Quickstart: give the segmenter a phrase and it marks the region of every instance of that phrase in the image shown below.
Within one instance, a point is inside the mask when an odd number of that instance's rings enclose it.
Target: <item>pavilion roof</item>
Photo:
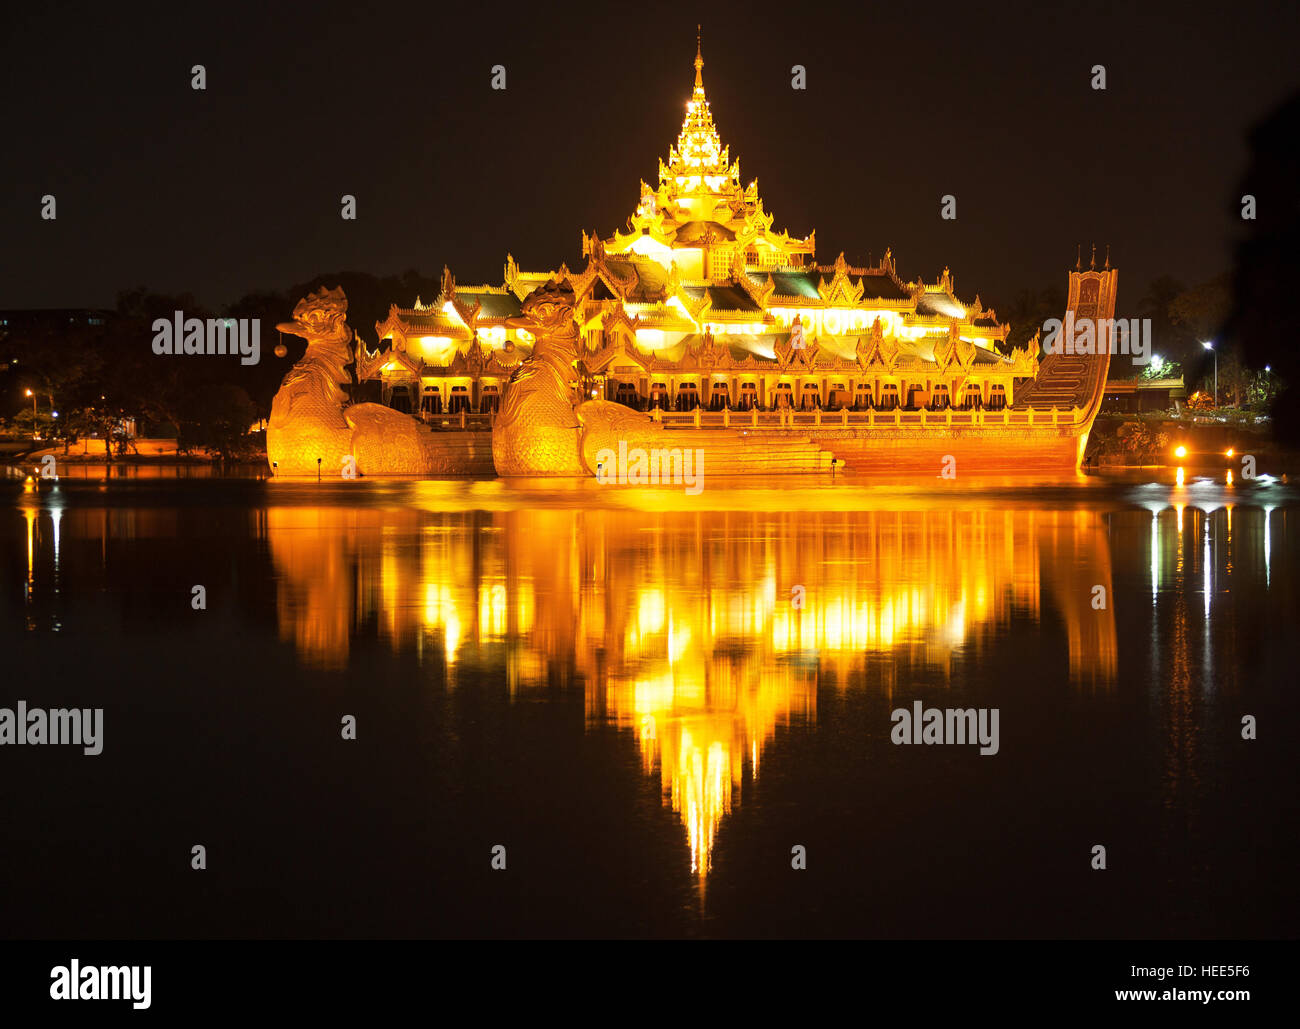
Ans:
[[[480,303],[480,318],[502,318],[518,316],[521,312],[521,301],[510,291],[480,291],[457,288],[456,299],[467,308],[472,307],[476,301]]]
[[[750,296],[746,291],[737,285],[712,285],[708,286],[686,286],[682,287],[684,293],[696,300],[702,299],[707,295],[710,301],[712,311],[760,312],[762,309]]]
[[[766,288],[768,276],[772,278],[775,288],[774,295],[792,297],[803,297],[809,299],[819,299],[820,295],[817,289],[817,276],[801,269],[789,269],[777,270],[767,271],[747,271],[746,274],[752,283],[760,289]]]
[[[735,239],[735,232],[719,222],[698,220],[686,222],[678,228],[675,238],[677,244],[699,242],[707,235],[711,233],[717,241],[729,241]]]

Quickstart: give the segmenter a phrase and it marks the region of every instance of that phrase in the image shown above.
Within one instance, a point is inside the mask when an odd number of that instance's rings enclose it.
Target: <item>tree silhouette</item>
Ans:
[[[1296,93],[1251,131],[1248,140],[1252,158],[1235,197],[1231,198],[1232,217],[1241,220],[1245,233],[1237,247],[1231,312],[1222,337],[1239,352],[1247,366],[1261,372],[1267,365],[1282,384],[1271,407],[1276,438],[1290,444],[1300,443],[1300,350],[1294,345],[1296,284],[1300,281],[1300,207],[1297,203],[1295,185],[1300,179],[1300,93]],[[1247,195],[1255,197],[1255,219],[1242,219],[1242,198]]]

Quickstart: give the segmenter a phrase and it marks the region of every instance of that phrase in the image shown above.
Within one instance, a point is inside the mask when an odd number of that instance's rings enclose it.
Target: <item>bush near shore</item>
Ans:
[[[1176,415],[1166,412],[1137,414],[1102,414],[1096,419],[1088,443],[1087,457],[1089,466],[1123,465],[1224,465],[1239,455],[1254,454],[1261,469],[1266,465],[1279,470],[1300,468],[1300,454],[1274,442],[1269,422],[1247,412],[1222,411],[1209,415]],[[1179,445],[1186,449],[1186,455],[1180,459],[1174,452]],[[1228,450],[1234,451],[1234,458],[1227,457]]]

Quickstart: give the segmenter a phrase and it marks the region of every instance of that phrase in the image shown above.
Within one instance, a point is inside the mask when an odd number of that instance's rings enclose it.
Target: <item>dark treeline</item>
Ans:
[[[1297,201],[1296,183],[1300,181],[1300,93],[1296,93],[1253,130],[1249,138],[1250,162],[1237,192],[1258,198],[1258,211],[1237,248],[1231,294],[1231,304],[1224,330],[1225,339],[1239,350],[1242,362],[1255,370],[1269,365],[1282,386],[1272,405],[1275,437],[1289,444],[1300,445],[1300,350],[1295,343],[1295,297],[1300,277],[1300,205]]]
[[[1139,318],[1150,322],[1151,354],[1161,359],[1144,365],[1133,362],[1132,355],[1118,354],[1112,358],[1111,378],[1120,378],[1142,374],[1185,378],[1190,389],[1212,374],[1213,356],[1201,344],[1211,340],[1220,348],[1219,371],[1221,388],[1229,376],[1244,380],[1250,376],[1239,349],[1223,336],[1231,305],[1231,277],[1225,274],[1192,286],[1170,276],[1156,277],[1136,300],[1126,299],[1121,281],[1116,319]],[[1021,291],[1008,306],[994,305],[999,320],[1011,325],[1006,349],[1024,346],[1048,319],[1062,319],[1067,301],[1064,283],[1052,286]]]
[[[227,457],[239,457],[257,444],[247,436],[249,427],[269,414],[271,401],[286,371],[303,355],[306,343],[299,337],[279,334],[274,326],[290,319],[296,301],[321,286],[342,286],[349,300],[348,322],[370,341],[393,302],[408,307],[419,296],[428,302],[438,295],[441,279],[411,270],[395,276],[379,277],[360,272],[326,273],[286,289],[251,292],[219,311],[203,306],[191,294],[169,295],[141,287],[119,291],[115,309],[92,319],[27,318],[0,331],[0,367],[5,371],[6,421],[17,429],[68,439],[84,436],[112,437],[124,419],[134,419],[138,436],[176,436],[186,448],[208,447]],[[160,318],[171,321],[179,310],[185,318],[246,318],[260,321],[260,360],[250,366],[231,355],[158,355],[153,352],[154,322]],[[283,358],[275,355],[281,342],[286,349]],[[28,389],[36,394],[35,414]]]
[[[1133,309],[1125,301],[1121,282],[1119,317],[1133,316],[1151,319],[1152,351],[1173,364],[1189,388],[1209,392],[1214,375],[1216,353],[1219,397],[1235,404],[1259,404],[1266,398],[1274,437],[1286,445],[1300,446],[1300,350],[1294,343],[1294,298],[1300,277],[1300,204],[1296,200],[1295,183],[1300,180],[1300,95],[1294,93],[1250,132],[1250,160],[1236,190],[1224,200],[1230,217],[1241,229],[1231,273],[1191,286],[1165,275],[1152,281]],[[1009,344],[1022,345],[1047,318],[1059,317],[1066,301],[1063,287],[1023,291],[1009,306],[996,308],[1000,320],[1012,322]],[[1113,375],[1149,373],[1152,366],[1140,369],[1121,356]],[[1201,344],[1213,341],[1214,354]]]

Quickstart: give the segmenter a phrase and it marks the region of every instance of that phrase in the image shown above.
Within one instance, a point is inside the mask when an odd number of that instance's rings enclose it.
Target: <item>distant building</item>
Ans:
[[[1140,377],[1120,380],[1107,380],[1100,413],[1139,413],[1153,411],[1162,411],[1179,408],[1187,401],[1187,393],[1182,378],[1144,379]]]

